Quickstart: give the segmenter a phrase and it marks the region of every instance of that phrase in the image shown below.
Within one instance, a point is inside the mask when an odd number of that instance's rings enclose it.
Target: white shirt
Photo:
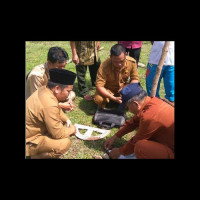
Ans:
[[[148,63],[153,64],[159,65],[157,64],[159,63],[162,52],[163,46],[164,48],[165,41],[154,41],[149,57]],[[174,65],[174,41],[170,41],[170,42],[166,58],[164,64],[165,65]]]

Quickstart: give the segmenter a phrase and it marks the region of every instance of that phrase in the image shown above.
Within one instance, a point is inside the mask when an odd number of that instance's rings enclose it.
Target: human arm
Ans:
[[[101,49],[100,48],[100,41],[97,41],[97,50]]]
[[[117,138],[120,138],[126,134],[134,130],[138,125],[138,119],[135,117],[134,116],[131,120],[127,120],[125,123],[120,129],[117,133],[110,138],[107,139],[104,144],[104,148],[107,150],[111,148],[112,145]],[[114,148],[110,151],[109,156],[109,157],[113,159],[117,159],[122,153],[120,152],[120,148]],[[126,149],[126,145],[124,148]]]
[[[131,120],[126,120],[122,127],[115,133],[117,137],[121,138],[122,137],[128,133],[129,133],[136,129],[139,125],[139,119],[137,115],[135,115],[135,116],[130,119]]]
[[[126,134],[134,130],[138,125],[138,119],[135,115],[132,119],[126,121],[122,127],[110,138],[108,138],[104,144],[104,148],[108,150],[112,145],[117,138],[121,138],[122,137]]]
[[[76,129],[74,125],[72,124],[71,120],[67,119],[66,123],[63,125],[66,126],[68,128],[69,128],[73,130],[69,136],[72,136],[76,134]]]
[[[114,142],[118,137],[115,135],[113,135],[113,136],[107,139],[104,144],[104,148],[107,150],[109,150]],[[113,148],[109,153],[109,157],[113,159],[117,159],[120,155],[119,148]]]
[[[45,122],[48,133],[53,137],[51,138],[57,139],[66,138],[76,133],[76,128],[70,123],[69,122],[67,117],[63,112],[58,106],[52,106],[44,109],[43,112],[44,122]],[[66,126],[69,125],[69,127]]]
[[[71,120],[69,120],[69,119],[66,115],[62,110],[61,108],[60,110],[60,114],[61,120],[64,126],[66,126],[68,128],[76,128],[70,125],[72,125]],[[73,131],[71,135],[70,133],[70,136],[76,133],[74,132]]]
[[[99,94],[106,98],[110,98],[109,99],[120,104],[122,103],[121,97],[116,97],[110,93],[104,88],[106,87],[96,86],[97,93],[98,91],[99,93]]]
[[[97,73],[96,84],[96,89],[97,93],[98,93],[105,98],[109,98],[109,99],[118,103],[121,103],[121,97],[115,97],[112,92],[107,90],[105,86],[108,85],[113,84],[112,80],[111,82],[111,76],[109,75],[113,72],[110,69],[110,62],[108,58],[107,60],[102,63],[101,64],[99,68]]]
[[[124,136],[126,134],[131,132],[137,128],[139,124],[139,120],[137,116],[135,116],[131,119],[126,121],[123,126],[119,129],[119,131],[114,134],[116,135],[114,135],[105,142],[104,147],[104,148],[109,149],[112,145],[116,139],[116,138],[120,138]],[[122,154],[125,154],[128,148],[129,151],[131,148],[131,154],[132,152],[132,145],[128,145],[126,146],[127,143],[120,148],[113,148],[109,155],[110,157],[114,159],[119,157],[121,153]]]
[[[139,83],[139,80],[133,80],[129,83]]]
[[[157,130],[158,130],[160,125],[158,124],[153,120],[152,119],[152,115],[147,119],[143,117],[141,117],[139,124],[139,125],[138,129],[136,133],[126,144],[119,148],[119,150],[120,154],[125,155],[130,155],[128,154],[134,153],[134,148],[136,143],[140,140],[146,139],[147,140],[152,137],[153,133],[154,135]]]
[[[67,111],[71,111],[74,110],[75,107],[76,106],[69,102],[59,102],[59,106],[63,109]]]
[[[137,68],[137,64],[135,63],[133,63],[132,66],[132,68],[130,72],[130,83],[139,83],[139,76]]]
[[[79,58],[77,54],[76,47],[76,45],[74,41],[70,41],[70,44],[72,52],[72,61],[77,65],[79,62]]]
[[[113,136],[107,139],[104,144],[104,148],[107,150],[109,150],[112,145],[114,142],[118,137],[115,135],[113,135]]]

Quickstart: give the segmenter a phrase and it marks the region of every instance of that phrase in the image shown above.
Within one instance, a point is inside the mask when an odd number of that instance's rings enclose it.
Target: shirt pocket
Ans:
[[[126,71],[123,75],[122,73],[122,81],[125,83],[129,82],[130,78],[130,73]]]

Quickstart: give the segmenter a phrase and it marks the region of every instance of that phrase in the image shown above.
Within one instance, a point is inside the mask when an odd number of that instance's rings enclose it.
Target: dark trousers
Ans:
[[[127,54],[129,51],[129,56],[134,58],[136,61],[138,67],[139,58],[140,58],[141,47],[139,48],[135,49],[131,49],[127,48],[126,49]]]
[[[95,60],[95,63],[92,65],[88,66],[80,65],[76,65],[77,78],[78,82],[78,87],[80,95],[83,96],[87,95],[89,92],[89,90],[86,83],[86,77],[87,67],[89,67],[90,76],[91,78],[91,82],[92,86],[95,86],[96,81],[96,77],[98,69],[101,63],[100,58],[97,63]]]

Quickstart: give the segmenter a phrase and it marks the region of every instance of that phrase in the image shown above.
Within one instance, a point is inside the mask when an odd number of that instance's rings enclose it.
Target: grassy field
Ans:
[[[57,46],[64,48],[67,52],[71,60],[72,56],[70,45],[68,41],[26,41],[26,74],[35,66],[46,62],[47,58],[47,54],[50,47]],[[103,146],[106,139],[114,134],[118,130],[117,128],[113,128],[108,136],[100,140],[92,141],[84,141],[79,139],[74,136],[70,138],[72,143],[71,147],[66,154],[61,157],[64,159],[91,159],[95,156],[104,154],[104,150]],[[77,123],[89,126],[96,127],[92,122],[92,119],[97,107],[94,102],[89,102],[80,97],[78,92],[77,81],[76,79],[74,86],[74,91],[76,92],[77,96],[74,103],[76,107],[74,111],[66,114],[69,117],[73,124]],[[100,46],[105,48],[100,52],[101,63],[108,58],[110,49],[118,41],[102,41]],[[143,41],[143,44],[140,57],[140,62],[147,65],[149,54],[152,46],[149,41]],[[122,139],[118,139],[114,145],[114,147],[119,147],[127,142],[135,133],[135,131],[126,135]],[[146,91],[145,78],[146,68],[140,68],[139,66],[138,70],[141,84]],[[70,70],[76,73],[76,71],[74,63],[70,63],[66,65],[66,69]],[[88,87],[92,89],[90,79],[89,70],[87,70],[86,78]],[[164,98],[164,93],[163,82],[161,82],[160,91],[160,96]],[[128,119],[134,116],[129,112],[127,112]],[[95,90],[90,90],[92,96],[95,92]]]

